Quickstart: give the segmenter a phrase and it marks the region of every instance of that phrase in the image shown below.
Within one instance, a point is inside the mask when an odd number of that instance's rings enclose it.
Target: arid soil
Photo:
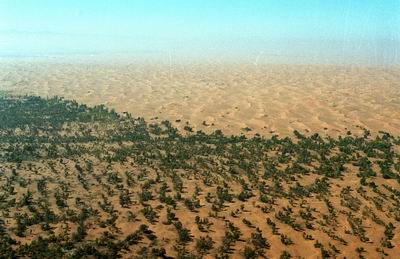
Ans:
[[[0,89],[22,94],[32,94],[44,97],[57,95],[91,105],[103,104],[120,112],[126,111],[135,116],[143,117],[149,121],[169,120],[181,130],[187,121],[197,130],[209,132],[219,129],[228,134],[238,134],[245,133],[245,128],[266,136],[277,134],[281,136],[290,136],[295,129],[304,132],[315,132],[332,136],[337,136],[349,130],[361,133],[359,126],[377,132],[381,130],[400,136],[400,69],[343,67],[323,65],[308,66],[294,65],[239,64],[173,63],[169,64],[116,62],[110,64],[95,62],[37,62],[4,62],[0,64]]]
[[[227,136],[218,131],[208,134],[195,130],[191,125],[181,122],[184,126],[182,130],[176,130],[168,120],[158,123],[114,112],[103,106],[90,107],[58,98],[18,97],[1,94],[0,103],[0,257],[45,258],[162,258],[334,258],[396,258],[400,252],[400,138],[393,134],[357,128],[360,134],[349,131],[334,137],[325,137],[313,132],[291,132],[291,138],[255,136]],[[390,118],[381,123],[383,129],[391,123]]]

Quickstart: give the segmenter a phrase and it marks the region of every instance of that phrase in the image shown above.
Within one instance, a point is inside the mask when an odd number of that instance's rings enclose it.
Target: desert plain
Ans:
[[[45,97],[60,96],[90,105],[103,104],[120,112],[127,112],[150,121],[168,120],[181,129],[188,123],[196,129],[211,132],[219,128],[226,134],[254,134],[288,136],[295,130],[302,132],[316,132],[335,136],[348,131],[361,132],[359,127],[366,128],[374,132],[386,131],[400,136],[400,68],[383,68],[325,65],[293,65],[238,63],[142,62],[60,62],[48,61],[26,62],[7,61],[0,64],[0,90]]]
[[[64,62],[56,61],[0,62],[0,233],[1,253],[9,257],[36,258],[282,258],[396,258],[400,251],[400,69],[325,65],[282,65],[242,63]]]

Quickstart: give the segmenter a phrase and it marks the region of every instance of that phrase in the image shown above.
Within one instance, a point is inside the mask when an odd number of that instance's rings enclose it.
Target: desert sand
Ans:
[[[60,254],[79,255],[83,252],[93,255],[94,247],[112,259],[117,254],[127,259],[139,255],[145,258],[161,254],[176,257],[191,255],[195,258],[230,258],[266,256],[270,258],[321,258],[325,256],[344,258],[398,258],[400,239],[400,194],[399,190],[400,174],[400,69],[324,66],[229,64],[184,64],[69,62],[2,62],[0,66],[0,137],[0,231],[13,239],[1,238],[9,244],[7,254],[29,258],[40,250],[51,253],[33,241],[38,240]],[[60,96],[90,105],[103,104],[120,112],[127,111],[146,120],[122,116],[100,109],[92,109],[56,98],[50,99],[2,96],[2,90],[14,94],[30,94],[42,96]],[[262,134],[268,138],[233,138],[219,134],[188,133],[187,123],[199,130],[210,132],[221,128],[227,134]],[[384,130],[395,136],[380,133],[378,138],[369,137],[364,127],[374,134]],[[181,129],[181,136],[167,123],[153,123],[168,120]],[[288,139],[295,129],[304,133]],[[320,139],[315,133],[328,136]],[[20,242],[12,245],[11,239]],[[54,240],[53,234],[62,238]],[[70,244],[65,251],[65,242]]]
[[[400,69],[345,67],[326,65],[318,65],[222,64],[169,63],[164,64],[137,62],[133,63],[123,62],[109,64],[98,62],[44,62],[0,62],[0,90],[21,94],[31,94],[50,97],[56,95],[91,105],[105,104],[119,112],[126,111],[150,121],[171,120],[177,128],[183,128],[188,121],[195,129],[210,132],[220,128],[227,134],[250,134],[259,133],[263,135],[277,134],[281,136],[290,135],[295,129],[305,133],[314,132],[334,136],[349,130],[356,133],[363,127],[375,132],[382,130],[400,136]],[[244,127],[252,130],[244,131]]]
[[[231,137],[220,134],[207,134],[196,133],[180,134],[168,124],[148,124],[144,120],[120,116],[105,110],[88,108],[71,101],[63,101],[58,98],[44,99],[30,96],[17,98],[0,94],[0,255],[6,258],[117,258],[237,258],[398,258],[400,251],[400,155],[400,138],[382,134],[378,137],[350,135],[340,139],[297,134],[292,138]]]

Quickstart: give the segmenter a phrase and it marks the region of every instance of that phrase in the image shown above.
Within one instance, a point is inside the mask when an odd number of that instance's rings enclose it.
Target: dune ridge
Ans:
[[[32,94],[42,96],[61,96],[91,105],[105,104],[119,112],[126,111],[151,121],[171,120],[177,128],[183,128],[188,121],[195,129],[210,132],[220,128],[227,134],[250,134],[259,133],[265,135],[278,134],[282,136],[290,135],[295,129],[304,132],[318,132],[329,135],[337,135],[347,131],[360,132],[363,127],[375,132],[384,131],[400,136],[400,68],[389,69],[330,66],[326,65],[304,66],[300,65],[234,64],[203,64],[120,63],[116,64],[96,63],[5,62],[0,64],[0,90],[23,94]]]

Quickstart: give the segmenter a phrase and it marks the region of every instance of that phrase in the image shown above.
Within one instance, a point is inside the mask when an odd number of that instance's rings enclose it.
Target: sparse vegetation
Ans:
[[[400,226],[400,138],[384,132],[371,134],[367,129],[361,137],[350,134],[336,138],[324,138],[317,134],[307,136],[295,130],[293,138],[265,137],[256,134],[252,137],[238,136],[225,136],[220,129],[208,135],[186,124],[183,132],[178,131],[167,121],[157,124],[147,124],[145,120],[128,114],[119,114],[102,106],[90,107],[57,97],[46,99],[30,96],[17,97],[0,95],[0,258],[36,257],[71,258],[79,257],[112,258],[133,256],[154,258],[170,256],[178,258],[200,258],[207,255],[217,258],[239,257],[254,258],[286,258],[307,257],[317,253],[323,258],[339,256],[369,258],[386,256],[392,258],[399,254],[399,239],[396,231]],[[305,244],[312,250],[300,249]]]

